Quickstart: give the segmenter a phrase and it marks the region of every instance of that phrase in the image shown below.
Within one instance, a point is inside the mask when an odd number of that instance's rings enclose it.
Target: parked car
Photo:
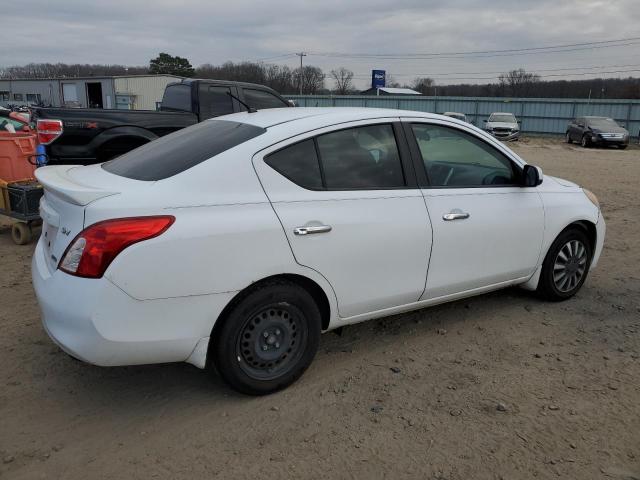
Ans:
[[[464,122],[468,122],[466,115],[464,113],[452,112],[444,112],[443,115],[460,120]]]
[[[624,128],[617,124],[614,119],[606,117],[586,116],[577,118],[568,124],[565,137],[567,143],[578,142],[585,148],[595,145],[604,145],[602,146],[614,145],[621,149],[627,148],[629,141],[629,132]]]
[[[316,353],[321,332],[370,319],[405,312],[518,284],[550,300],[565,300],[579,291],[601,254],[606,227],[596,197],[573,183],[545,175],[481,129],[447,117],[419,112],[366,108],[297,108],[239,113],[207,121],[166,136],[99,166],[46,166],[35,171],[46,192],[40,206],[44,229],[33,256],[32,276],[46,331],[69,355],[102,366],[186,361],[201,368],[216,369],[233,388],[249,394],[266,394],[285,387],[302,375]]]
[[[493,112],[487,120],[484,121],[486,131],[498,139],[507,141],[512,140],[518,140],[520,135],[520,125],[513,113]]]
[[[210,118],[245,110],[243,103],[255,109],[282,108],[292,105],[272,89],[265,86],[247,83],[226,81],[187,79],[180,82],[167,85],[159,111],[64,108],[35,108],[34,112],[40,134],[40,142],[47,145],[47,152],[51,163],[75,163],[90,164],[106,161],[169,133]]]

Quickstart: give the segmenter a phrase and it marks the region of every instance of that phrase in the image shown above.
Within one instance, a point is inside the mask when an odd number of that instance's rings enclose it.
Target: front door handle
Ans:
[[[457,209],[448,213],[443,215],[443,220],[447,221],[460,220],[466,219],[470,217],[470,214]]]
[[[328,225],[315,225],[311,226],[307,226],[294,228],[294,235],[305,235],[330,232],[332,229],[332,227]]]

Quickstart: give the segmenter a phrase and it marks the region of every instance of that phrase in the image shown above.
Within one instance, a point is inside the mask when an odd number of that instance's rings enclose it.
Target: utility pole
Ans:
[[[299,91],[300,95],[303,95],[303,81],[302,83],[303,75],[303,57],[308,55],[304,52],[296,53],[296,55],[300,57],[300,63],[299,84]]]

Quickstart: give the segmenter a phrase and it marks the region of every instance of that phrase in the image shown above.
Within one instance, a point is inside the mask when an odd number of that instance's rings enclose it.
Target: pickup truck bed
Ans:
[[[198,116],[189,112],[167,112],[140,110],[125,110],[58,108],[37,108],[34,112],[37,119],[63,119],[64,134],[48,147],[48,155],[54,163],[90,163],[101,162],[122,154],[159,137],[194,124],[198,122]]]

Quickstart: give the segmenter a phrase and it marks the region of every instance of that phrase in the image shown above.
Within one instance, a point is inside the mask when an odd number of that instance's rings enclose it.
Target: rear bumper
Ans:
[[[72,276],[58,270],[50,273],[47,267],[41,242],[39,242],[34,253],[32,264],[33,285],[42,315],[43,326],[51,339],[70,355],[85,362],[102,366],[113,366],[188,361],[203,368],[207,352],[200,349],[199,356],[204,358],[193,358],[192,354],[200,340],[209,337],[212,328],[221,311],[231,298],[233,294],[219,294],[141,301],[132,298],[107,279],[85,279]]]

